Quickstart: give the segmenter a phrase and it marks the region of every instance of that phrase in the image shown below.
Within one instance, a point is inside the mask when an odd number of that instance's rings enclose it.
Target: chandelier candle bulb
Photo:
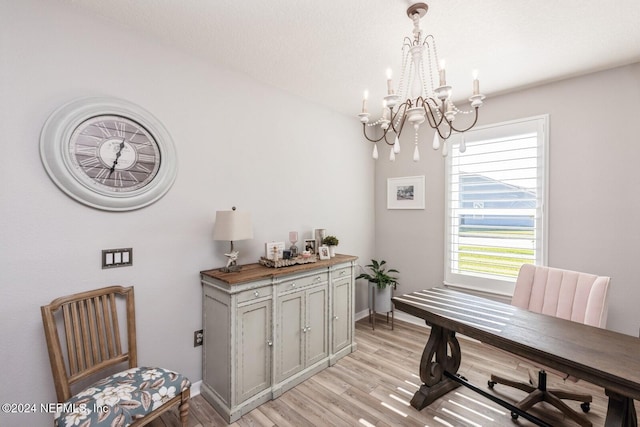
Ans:
[[[473,95],[477,95],[480,93],[479,90],[478,70],[474,70],[473,73]]]
[[[388,94],[390,95],[394,94],[393,86],[392,81],[392,71],[389,67],[386,71],[387,81],[387,86]]]
[[[446,80],[445,65],[445,61],[444,59],[440,61],[439,80],[440,86],[446,86]]]
[[[363,94],[362,111],[362,113],[367,113],[367,104],[368,94],[368,90],[365,90]]]

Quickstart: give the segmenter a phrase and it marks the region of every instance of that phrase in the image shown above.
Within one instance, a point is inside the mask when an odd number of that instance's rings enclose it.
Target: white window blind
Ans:
[[[481,127],[451,138],[450,143],[458,147],[463,139],[467,149],[463,154],[457,149],[451,150],[446,163],[446,184],[445,283],[505,295],[511,295],[520,266],[524,263],[546,265],[546,229],[545,208],[547,192],[547,144],[548,115],[520,120]]]

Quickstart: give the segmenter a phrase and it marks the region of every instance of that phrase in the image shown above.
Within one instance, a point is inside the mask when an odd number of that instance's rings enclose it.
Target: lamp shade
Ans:
[[[235,241],[249,239],[253,239],[253,234],[251,220],[251,216],[249,212],[243,212],[235,210],[230,211],[216,211],[216,220],[214,226],[213,236],[214,240],[229,241]]]

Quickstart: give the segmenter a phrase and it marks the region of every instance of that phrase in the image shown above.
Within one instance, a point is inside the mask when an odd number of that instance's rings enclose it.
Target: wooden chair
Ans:
[[[161,368],[137,367],[137,358],[134,293],[133,287],[113,286],[59,298],[41,308],[47,346],[60,410],[55,416],[55,426],[143,426],[178,404],[182,427],[187,426],[191,382],[183,375]],[[116,365],[128,363],[128,369],[100,379],[72,396],[71,386],[86,384],[104,371],[117,372]],[[124,311],[126,315],[126,347],[123,348],[118,317]],[[60,340],[60,335],[64,336],[64,348]]]
[[[598,327],[605,328],[607,313],[607,298],[610,278],[601,276],[554,268],[525,264],[521,268],[516,282],[512,304],[520,308]],[[583,415],[575,411],[560,399],[580,401],[583,412],[589,412],[592,395],[574,393],[564,390],[546,389],[547,371],[559,375],[566,380],[576,383],[577,379],[548,367],[540,367],[537,377],[530,372],[529,383],[524,383],[493,375],[487,385],[492,388],[497,384],[503,384],[528,392],[528,396],[514,405],[525,412],[538,402],[545,401],[582,426],[589,427],[593,424]],[[517,419],[518,415],[512,412],[512,418]]]

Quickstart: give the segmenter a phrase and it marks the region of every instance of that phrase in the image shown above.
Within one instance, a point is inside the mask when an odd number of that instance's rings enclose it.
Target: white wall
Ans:
[[[627,66],[569,79],[487,99],[481,110],[479,125],[488,124],[549,113],[550,117],[549,204],[549,266],[588,272],[611,277],[608,328],[636,336],[640,325],[640,312],[637,307],[640,296],[637,267],[640,244],[640,177],[638,173],[640,152],[637,122],[640,117],[640,62]],[[422,135],[422,162],[415,165],[411,160],[412,135],[407,135],[404,150],[394,163],[380,159],[376,171],[376,253],[401,271],[401,285],[397,292],[405,293],[441,285],[443,280],[444,162],[440,155],[429,148],[433,134],[430,130]],[[422,211],[386,210],[386,178],[426,174],[426,209]]]
[[[235,207],[252,212],[255,238],[237,243],[241,263],[257,262],[266,241],[286,241],[290,230],[298,230],[303,238],[311,229],[323,227],[340,238],[339,251],[369,259],[373,250],[373,167],[356,118],[346,117],[246,78],[77,11],[66,3],[42,0],[0,1],[0,294],[0,358],[3,368],[0,402],[37,403],[56,401],[42,327],[39,307],[56,297],[112,284],[136,285],[139,360],[143,364],[158,364],[183,372],[195,382],[201,379],[201,352],[192,346],[193,331],[201,328],[201,293],[199,271],[224,265],[228,243],[211,241],[215,211]],[[61,104],[78,97],[99,95],[125,98],[151,111],[171,133],[178,151],[179,171],[175,185],[163,199],[145,209],[123,213],[111,213],[88,208],[67,197],[48,177],[39,158],[39,132],[48,115]],[[133,247],[134,266],[102,271],[100,264],[101,248]],[[48,425],[52,420],[50,414],[22,415],[0,414],[1,426]]]

